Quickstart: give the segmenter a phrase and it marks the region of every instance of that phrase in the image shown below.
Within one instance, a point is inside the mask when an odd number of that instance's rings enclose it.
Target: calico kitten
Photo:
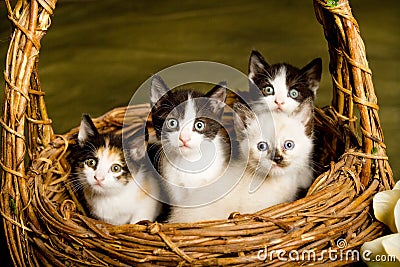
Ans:
[[[224,194],[218,190],[226,190],[221,186],[216,186],[224,181],[219,179],[227,167],[231,152],[229,139],[221,121],[225,105],[226,89],[224,84],[219,84],[205,94],[192,90],[184,89],[171,91],[160,77],[156,75],[152,77],[151,88],[152,119],[159,145],[158,155],[155,164],[157,169],[167,182],[166,186],[169,193],[172,206],[169,221],[185,221],[185,214],[181,212],[184,207],[191,207],[203,204],[213,200],[215,196]]]
[[[246,171],[235,191],[235,195],[241,196],[240,205],[236,211],[251,213],[276,204],[295,200],[300,191],[309,187],[313,179],[312,162],[311,158],[313,149],[311,125],[313,114],[312,98],[308,98],[295,111],[288,115],[282,112],[267,112],[255,113],[243,104],[235,104],[234,109],[236,113],[235,118],[235,127],[239,141],[242,160],[247,160],[247,166]]]
[[[252,108],[256,110],[259,109],[267,109],[271,111],[281,111],[285,113],[290,114],[295,111],[302,102],[310,97],[314,99],[319,86],[322,70],[322,60],[318,57],[304,67],[300,69],[289,64],[283,63],[269,65],[258,51],[253,50],[249,60],[249,79],[251,80],[250,89],[250,101],[254,102]]]
[[[111,224],[117,225],[129,223],[135,223],[142,220],[147,220],[154,221],[160,212],[161,204],[153,197],[159,195],[159,185],[153,173],[147,170],[144,163],[145,153],[145,137],[141,133],[133,135],[127,142],[128,150],[124,152],[121,135],[99,134],[91,119],[88,115],[83,115],[78,135],[78,141],[71,151],[70,159],[72,160],[72,179],[75,190],[82,194],[92,216]]]

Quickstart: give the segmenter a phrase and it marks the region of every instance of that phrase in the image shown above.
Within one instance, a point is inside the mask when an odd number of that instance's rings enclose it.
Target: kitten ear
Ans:
[[[128,137],[127,138],[126,143],[127,141],[127,149],[130,156],[133,160],[138,161],[144,158],[146,154],[147,140],[147,136],[148,136],[146,127],[137,131]]]
[[[163,80],[160,76],[155,74],[155,75],[152,76],[151,83],[150,97],[151,107],[153,107],[163,95],[167,94],[170,90]]]
[[[301,74],[307,76],[307,79],[309,84],[309,88],[314,92],[314,97],[319,87],[320,82],[322,73],[322,59],[320,58],[316,58],[309,63],[304,67],[301,70]]]
[[[226,90],[227,85],[225,81],[221,82],[213,88],[204,96],[209,97],[211,101],[210,105],[214,112],[216,113],[221,110],[225,107],[225,102],[227,93]]]
[[[306,131],[307,135],[310,135],[312,130],[313,119],[314,111],[314,105],[312,97],[309,97],[300,104],[297,108],[292,114],[297,120],[301,121],[302,124],[306,127]]]
[[[244,131],[247,125],[247,122],[251,120],[255,119],[255,115],[253,111],[251,111],[251,109],[245,105],[241,103],[238,102],[233,105],[234,115],[233,114],[234,123],[234,127],[236,131]]]
[[[252,80],[257,74],[263,73],[267,69],[270,67],[268,63],[265,60],[261,53],[255,50],[252,50],[249,61],[248,71],[249,73],[248,77]]]
[[[79,126],[78,139],[80,145],[81,145],[91,137],[95,137],[95,136],[99,135],[99,133],[93,122],[91,118],[88,114],[83,114],[81,121],[80,128]]]

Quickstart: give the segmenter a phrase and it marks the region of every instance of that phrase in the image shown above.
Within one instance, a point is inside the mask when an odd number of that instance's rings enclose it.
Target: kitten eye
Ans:
[[[290,89],[288,93],[289,97],[290,97],[294,99],[295,99],[299,96],[299,92],[295,89],[291,89],[291,91]]]
[[[167,122],[167,127],[170,129],[176,129],[178,127],[178,123],[179,124],[177,119],[171,118],[172,119],[168,119]]]
[[[259,142],[257,145],[257,149],[260,151],[264,151],[268,150],[268,144],[265,142]]]
[[[291,150],[295,147],[295,143],[293,141],[289,140],[288,140],[284,142],[284,149],[287,150]]]
[[[263,88],[262,91],[264,95],[273,95],[274,93],[274,88],[271,86],[267,86]]]
[[[203,131],[205,127],[205,123],[202,121],[196,121],[194,125],[195,130],[198,131]]]
[[[110,169],[112,169],[110,170],[114,173],[118,173],[121,172],[122,169],[121,165],[117,164],[113,164]]]
[[[91,168],[95,168],[97,164],[97,163],[96,159],[90,158],[92,159],[87,159],[85,162],[86,165]]]

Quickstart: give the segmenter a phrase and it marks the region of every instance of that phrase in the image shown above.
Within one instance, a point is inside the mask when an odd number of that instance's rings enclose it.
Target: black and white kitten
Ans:
[[[75,190],[82,194],[89,210],[90,214],[96,218],[111,224],[117,225],[129,223],[134,223],[144,220],[154,221],[161,211],[161,204],[155,198],[159,195],[160,187],[155,177],[152,172],[147,170],[144,161],[146,149],[145,146],[145,137],[142,133],[133,135],[127,142],[127,151],[124,152],[123,144],[121,135],[107,134],[100,134],[94,125],[91,119],[88,115],[83,115],[79,130],[77,144],[73,147],[69,157],[72,162],[72,180]]]
[[[253,50],[249,60],[249,74],[248,76],[252,83],[250,85],[250,100],[253,102],[252,109],[267,109],[271,111],[280,111],[289,114],[293,113],[305,99],[311,98],[315,100],[317,89],[318,91],[322,70],[322,61],[320,57],[313,60],[301,69],[286,63],[282,63],[269,65],[258,51]]]
[[[169,218],[169,222],[187,221],[186,212],[191,207],[207,203],[213,200],[225,190],[218,180],[226,170],[231,155],[230,141],[222,124],[222,117],[225,105],[226,89],[224,84],[219,84],[205,94],[192,90],[183,89],[171,91],[159,76],[155,75],[152,77],[150,98],[152,106],[152,119],[159,145],[158,157],[155,164],[160,173],[168,183],[168,189],[172,206]]]

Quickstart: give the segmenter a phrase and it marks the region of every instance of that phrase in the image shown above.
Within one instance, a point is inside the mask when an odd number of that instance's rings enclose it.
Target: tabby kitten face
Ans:
[[[250,85],[250,92],[257,109],[263,107],[272,111],[279,111],[290,114],[296,110],[302,102],[310,97],[314,100],[320,82],[322,70],[322,62],[320,58],[315,59],[301,69],[299,69],[287,63],[282,63],[269,65],[258,51],[252,51],[249,62],[249,79],[254,83]]]

